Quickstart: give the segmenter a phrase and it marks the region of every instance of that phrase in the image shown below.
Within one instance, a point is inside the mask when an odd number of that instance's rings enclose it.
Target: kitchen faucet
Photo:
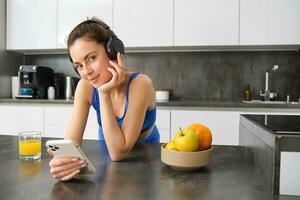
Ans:
[[[270,91],[269,76],[269,72],[270,74],[269,69],[267,72],[266,70],[265,77],[265,91],[263,94],[261,90],[260,91],[260,96],[263,96],[265,101],[270,101],[270,99],[272,99],[276,97],[278,95],[274,92],[272,92]],[[273,65],[272,69],[270,70],[275,71],[280,67],[278,65]]]

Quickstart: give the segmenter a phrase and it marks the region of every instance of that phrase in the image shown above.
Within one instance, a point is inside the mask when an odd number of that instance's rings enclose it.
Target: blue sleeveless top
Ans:
[[[158,143],[160,142],[160,138],[158,130],[155,124],[156,116],[156,107],[152,108],[154,109],[148,110],[147,109],[146,113],[144,121],[142,127],[141,133],[149,129],[150,128],[152,128],[152,132],[146,137],[141,140],[136,141],[142,143]],[[98,91],[95,87],[93,90],[92,105],[96,112],[97,116],[98,126],[99,124],[98,130],[98,134],[99,140],[104,140],[100,111],[100,101]],[[125,116],[127,111],[128,105],[128,101],[129,87],[131,82],[138,74],[138,72],[134,72],[130,77],[128,83],[126,91],[125,110],[123,116],[119,118],[117,116],[116,118],[118,126],[121,128]]]

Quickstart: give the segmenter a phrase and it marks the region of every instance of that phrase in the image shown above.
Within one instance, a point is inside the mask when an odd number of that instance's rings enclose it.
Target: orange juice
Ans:
[[[19,152],[20,156],[29,156],[40,155],[41,151],[41,140],[24,140],[19,142]]]

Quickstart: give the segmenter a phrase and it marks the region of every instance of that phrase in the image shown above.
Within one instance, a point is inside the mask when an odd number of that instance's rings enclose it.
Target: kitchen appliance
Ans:
[[[156,98],[156,101],[159,102],[165,102],[169,101],[169,91],[167,90],[158,90],[158,92],[157,90],[155,94]]]
[[[61,73],[55,73],[54,78],[54,83],[55,95],[55,99],[65,99],[65,76],[66,78],[65,74]]]
[[[74,97],[75,90],[78,83],[79,79],[75,77],[66,76],[65,81],[65,99],[70,100],[72,100]]]
[[[23,65],[19,68],[19,72],[20,90],[19,95],[16,96],[16,98],[26,98],[43,99],[47,99],[47,91],[49,86],[54,86],[54,70],[48,67],[33,65]]]
[[[12,83],[12,98],[15,98],[15,96],[19,95],[19,88],[20,90],[19,83],[20,83],[19,78],[18,76],[13,76],[11,77],[12,81],[11,79]]]
[[[260,126],[263,126],[276,134],[287,135],[300,135],[300,116],[294,115],[288,115],[290,116],[284,115],[245,115],[249,117],[249,119],[253,121]]]

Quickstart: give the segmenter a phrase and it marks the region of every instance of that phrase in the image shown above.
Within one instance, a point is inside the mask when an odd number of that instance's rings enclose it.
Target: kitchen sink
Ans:
[[[295,102],[291,101],[293,102],[279,101],[268,101],[256,100],[253,100],[249,101],[243,101],[244,103],[255,104],[299,104],[299,102]]]

